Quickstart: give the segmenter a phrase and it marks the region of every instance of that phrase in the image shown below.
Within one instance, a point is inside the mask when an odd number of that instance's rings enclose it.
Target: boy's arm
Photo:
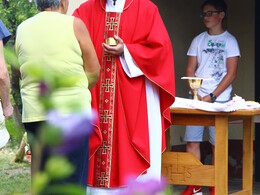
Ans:
[[[197,67],[197,57],[195,56],[188,56],[188,61],[186,67],[186,76],[189,77],[193,77],[195,76],[195,72]]]
[[[233,57],[227,58],[227,73],[218,86],[212,93],[217,97],[218,96],[233,82],[236,77],[238,64],[239,57],[237,56]],[[211,96],[209,95],[207,95],[203,97],[202,101],[211,102]]]

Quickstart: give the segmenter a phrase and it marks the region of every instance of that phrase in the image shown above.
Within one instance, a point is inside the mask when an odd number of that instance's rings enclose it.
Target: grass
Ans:
[[[19,194],[28,194],[27,192],[29,191],[30,187],[31,180],[30,179],[30,165],[26,160],[26,158],[23,162],[19,163],[12,163],[10,162],[15,155],[16,150],[12,147],[9,147],[13,144],[9,143],[8,144],[5,148],[0,150],[0,163],[1,167],[0,172],[0,195]]]
[[[6,121],[6,126],[11,137],[8,143],[4,148],[0,149],[0,195],[24,195],[28,195],[31,183],[30,169],[30,165],[26,159],[25,157],[23,162],[15,163],[11,163],[11,161],[14,157],[17,150],[18,150],[23,133],[21,130],[17,129],[15,125],[14,124],[12,119],[10,119]]]

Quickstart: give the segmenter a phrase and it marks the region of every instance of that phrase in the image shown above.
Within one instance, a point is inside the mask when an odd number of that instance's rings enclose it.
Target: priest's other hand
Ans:
[[[114,37],[117,42],[117,45],[115,46],[110,46],[105,43],[102,44],[102,46],[105,52],[106,53],[117,56],[123,55],[124,51],[124,44],[123,40],[119,37],[115,35]]]

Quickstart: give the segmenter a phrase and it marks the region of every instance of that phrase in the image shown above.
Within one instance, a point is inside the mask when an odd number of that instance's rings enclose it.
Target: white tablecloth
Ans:
[[[197,100],[193,100],[184,98],[176,97],[175,100],[174,104],[170,107],[173,108],[182,108],[197,109],[210,112],[232,112],[238,110],[243,110],[260,109],[260,105],[258,102],[250,101],[246,101],[243,99],[239,97],[237,97],[230,101],[226,103],[220,103],[214,102],[216,103],[210,103]],[[260,117],[259,115],[254,117],[254,122],[260,123]]]

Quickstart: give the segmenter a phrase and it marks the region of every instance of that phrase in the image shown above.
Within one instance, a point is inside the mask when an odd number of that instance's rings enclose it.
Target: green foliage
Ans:
[[[32,65],[28,65],[25,67],[23,69],[26,74],[30,75],[30,77],[40,82],[44,82],[50,87],[51,91],[55,91],[61,88],[73,87],[77,83],[80,81],[77,75],[70,74],[58,75],[55,73],[57,72],[54,68],[46,66],[36,65],[38,64],[34,64]]]
[[[1,19],[13,36],[11,40],[9,41],[9,45],[14,45],[16,30],[19,24],[28,18],[32,17],[33,16],[38,12],[36,7],[34,3],[31,3],[27,0],[3,0],[1,1],[0,2],[0,11]]]
[[[171,187],[172,186],[167,186],[164,192],[164,195],[172,195],[176,193],[173,193],[173,191]]]
[[[87,193],[80,186],[67,184],[61,187],[54,182],[56,181],[61,181],[71,175],[75,171],[75,167],[63,156],[57,156],[48,158],[47,163],[45,165],[44,170],[39,170],[41,163],[40,159],[44,148],[48,147],[59,146],[61,143],[62,133],[60,129],[50,125],[46,124],[39,129],[39,134],[35,137],[34,146],[34,151],[32,169],[36,170],[35,173],[32,185],[32,194],[38,195],[39,194],[77,194],[82,195]],[[80,80],[77,75],[67,74],[55,74],[56,71],[50,67],[40,66],[35,64],[33,65],[29,65],[24,68],[24,72],[31,76],[29,77],[39,84],[39,91],[40,93],[38,97],[43,106],[46,111],[58,109],[73,111],[77,111],[81,106],[81,102],[74,102],[58,106],[56,106],[52,97],[52,94],[61,90],[65,88],[71,88],[75,87]],[[8,62],[16,64],[17,58],[12,49],[6,48],[6,58]]]
[[[40,194],[43,190],[44,192],[44,190],[48,184],[49,180],[47,173],[43,172],[38,172],[34,177],[32,185],[33,193],[34,194]]]
[[[52,126],[48,124],[43,124],[45,125],[41,126],[39,138],[41,142],[43,142],[44,145],[49,146],[58,146],[60,145],[62,140],[61,139],[61,130],[59,128]]]
[[[60,180],[69,176],[73,173],[75,169],[66,158],[60,156],[57,156],[50,158],[46,164],[45,169],[49,177],[53,180]]]
[[[16,32],[18,25],[28,18],[32,17],[33,16],[37,13],[38,13],[37,9],[34,3],[30,3],[29,0],[1,0],[0,3],[0,13],[1,19],[11,33],[12,37],[8,44],[11,48],[14,46]],[[10,93],[12,94],[11,97],[11,101],[14,106],[15,103],[15,109],[18,110],[17,113],[21,113],[21,103],[22,105],[20,94],[19,78],[15,68],[10,66],[13,65],[18,65],[17,61],[11,61],[7,63],[7,66],[11,80],[11,88]],[[11,139],[15,139],[21,135],[17,135],[12,133],[19,132],[23,132],[18,129],[15,132],[12,127],[11,130]],[[7,57],[13,60],[17,59],[10,56],[13,53],[9,52],[12,49],[8,48],[4,50],[7,52]],[[19,116],[19,114],[15,115],[16,119],[14,120],[20,124],[15,124],[21,127],[22,125],[21,120]],[[7,127],[9,131],[10,132],[9,128]]]
[[[19,145],[19,143],[21,140],[23,136],[24,132],[22,129],[20,129],[16,126],[15,125],[11,116],[9,119],[5,121],[5,124],[8,131],[12,140],[12,142],[11,143],[15,145]]]
[[[62,195],[85,195],[86,193],[86,189],[80,187],[76,185],[70,184],[66,185],[60,185],[50,186],[47,191],[48,191],[49,194]]]
[[[19,64],[17,56],[13,49],[14,48],[9,47],[11,46],[8,46],[4,47],[4,54],[5,60],[7,64],[12,64],[12,66],[13,66],[18,69],[19,69]],[[9,71],[11,70],[10,66],[8,66]]]

